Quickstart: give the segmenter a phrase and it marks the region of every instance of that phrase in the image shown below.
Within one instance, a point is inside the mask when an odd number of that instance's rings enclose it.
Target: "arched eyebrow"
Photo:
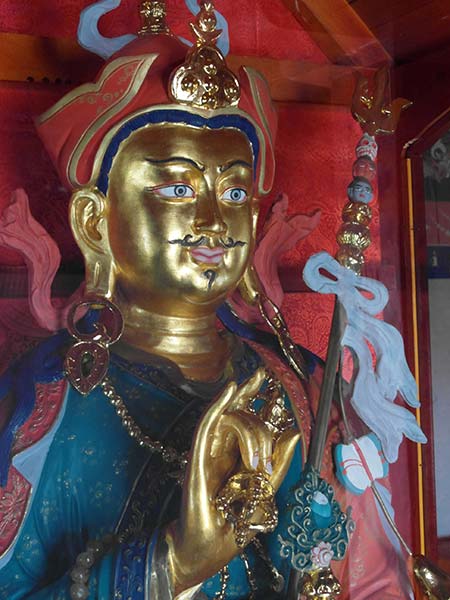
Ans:
[[[147,157],[144,159],[149,163],[157,165],[162,164],[166,164],[183,162],[189,164],[201,172],[205,172],[205,166],[201,163],[195,161],[190,158],[186,157],[178,156],[174,156],[166,159],[154,159]]]
[[[241,160],[236,160],[228,163],[220,167],[220,172],[222,173],[235,166],[243,166],[250,169],[251,170],[253,169],[253,165],[245,161]]]

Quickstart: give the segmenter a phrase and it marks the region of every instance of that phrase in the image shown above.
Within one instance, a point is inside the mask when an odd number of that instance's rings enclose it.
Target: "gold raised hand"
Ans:
[[[295,447],[301,436],[295,428],[284,431],[274,445],[272,434],[267,425],[254,414],[242,410],[256,394],[265,378],[265,370],[259,369],[252,378],[238,388],[235,383],[231,383],[207,411],[200,422],[195,437],[185,480],[180,517],[169,529],[166,537],[169,549],[168,557],[175,595],[196,585],[214,575],[243,549],[237,545],[233,525],[222,517],[216,507],[217,496],[231,477],[241,472],[264,473],[275,491],[280,486],[288,470]],[[254,516],[254,524],[258,526],[258,510]]]

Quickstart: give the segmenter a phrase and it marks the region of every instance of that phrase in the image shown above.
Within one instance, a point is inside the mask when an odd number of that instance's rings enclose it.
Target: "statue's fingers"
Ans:
[[[230,405],[237,392],[237,384],[231,381],[220,395],[211,405],[207,410],[201,419],[198,430],[199,433],[201,430],[206,433],[210,430],[216,427],[221,416]]]
[[[265,446],[261,446],[261,437],[253,419],[251,419],[252,415],[246,415],[242,413],[233,412],[222,416],[217,433],[218,438],[223,440],[228,435],[233,435],[236,439],[243,462],[246,468],[250,470],[258,468],[260,458],[265,450]],[[216,455],[220,455],[220,444],[216,443],[212,445]]]
[[[194,437],[194,442],[192,448],[190,461],[187,476],[199,469],[203,472],[205,463],[209,458],[211,454],[211,445],[214,438],[214,432],[221,416],[224,411],[229,405],[236,393],[237,387],[236,383],[232,382],[225,389],[216,401],[209,408],[201,419]]]
[[[271,478],[271,482],[275,490],[279,488],[283,481],[289,469],[290,465],[295,449],[301,438],[301,433],[295,429],[288,429],[281,434],[280,438],[276,442],[273,454],[273,470]]]
[[[272,473],[272,462],[273,440],[272,433],[267,426],[261,419],[258,414],[241,411],[234,411],[236,412],[227,413],[224,417],[231,415],[238,416],[243,426],[248,430],[253,431],[257,439],[258,447],[258,455],[260,460],[258,464],[258,467],[267,471],[269,475]]]
[[[246,408],[250,399],[255,396],[264,381],[266,376],[266,372],[264,368],[259,368],[246,382],[239,387],[234,399],[230,405],[229,410],[241,410]]]

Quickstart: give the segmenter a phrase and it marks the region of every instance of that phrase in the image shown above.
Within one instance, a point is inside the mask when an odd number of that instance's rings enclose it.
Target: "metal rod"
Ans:
[[[381,509],[391,528],[409,556],[413,556],[412,550],[410,548],[400,533],[392,517],[384,503],[384,502],[374,482],[371,483],[371,489]]]
[[[317,414],[308,455],[308,464],[320,473],[327,434],[328,426],[336,379],[336,374],[341,350],[340,345],[343,332],[343,310],[340,303],[336,297],[333,314],[328,347],[323,379],[321,389]]]
[[[317,414],[307,459],[308,464],[320,473],[324,451],[333,397],[335,388],[336,376],[341,350],[341,341],[343,333],[343,309],[336,296],[333,313],[323,379],[321,389]],[[287,596],[287,600],[297,600],[300,577],[299,571],[292,569],[290,575]]]

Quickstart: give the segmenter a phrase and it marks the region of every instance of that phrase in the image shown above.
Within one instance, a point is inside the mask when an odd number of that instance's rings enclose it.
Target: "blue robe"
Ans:
[[[9,548],[0,559],[0,600],[61,600],[70,598],[70,571],[89,540],[99,539],[109,533],[121,534],[122,540],[90,570],[90,599],[148,600],[152,598],[150,574],[159,531],[178,516],[181,491],[174,466],[164,463],[158,455],[141,446],[128,435],[114,409],[99,387],[84,398],[68,384],[61,406],[51,428],[40,441],[14,456],[13,465],[33,485],[25,515]],[[196,424],[205,408],[224,387],[225,381],[210,385],[188,382],[172,367],[133,364],[113,354],[109,369],[109,376],[141,429],[156,439],[167,439],[181,451],[189,450]],[[4,486],[11,466],[10,453],[14,436],[29,418],[34,406],[36,383],[49,384],[63,377],[61,345],[67,342],[67,334],[60,334],[43,343],[3,376],[0,382],[0,396],[11,394],[15,397],[14,409],[8,425],[0,438],[1,478]],[[280,556],[277,534],[287,527],[287,508],[289,490],[298,479],[301,468],[301,455],[297,449],[288,474],[276,497],[280,513],[278,530],[260,538],[272,562],[288,582],[289,566]],[[258,583],[257,597],[268,599],[282,597],[270,589],[273,581],[269,566],[252,547],[247,547],[246,556]],[[233,357],[234,379],[241,383],[250,377],[263,362],[258,354],[247,345],[236,340],[238,350]],[[230,575],[226,599],[247,599],[250,594],[249,582],[242,558],[237,556],[229,565]],[[213,598],[220,589],[221,580],[218,574],[203,584],[199,597]]]

